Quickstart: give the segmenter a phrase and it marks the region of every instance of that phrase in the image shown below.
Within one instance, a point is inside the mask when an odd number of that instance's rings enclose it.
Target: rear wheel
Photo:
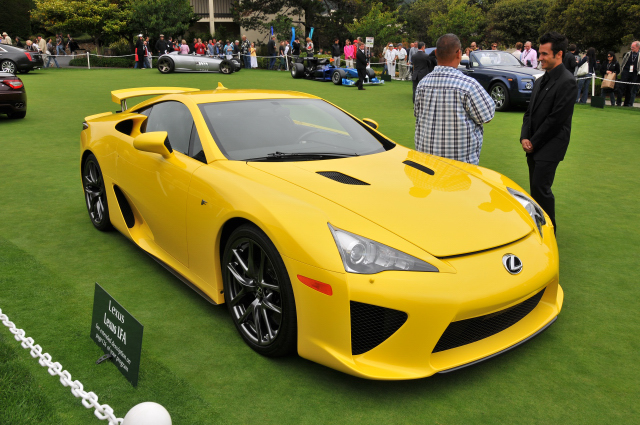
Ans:
[[[265,234],[256,226],[249,224],[238,227],[231,235],[225,246],[222,265],[225,300],[235,325],[243,339],[252,349],[263,355],[273,357],[282,356],[294,352],[297,344],[297,324],[295,303],[292,289],[288,274],[281,257],[273,244]]]
[[[304,65],[300,63],[293,63],[292,65],[291,72],[291,76],[295,79],[302,78],[304,75]]]
[[[220,63],[219,68],[220,73],[227,74],[231,74],[233,71],[233,67],[232,63],[226,60],[225,60]]]
[[[92,223],[98,230],[105,231],[111,228],[105,185],[102,173],[96,157],[91,153],[85,160],[82,174],[82,178],[84,190],[87,209]]]
[[[172,59],[167,57],[160,57],[158,61],[158,69],[161,73],[165,74],[170,73],[174,71],[174,63]]]
[[[366,68],[366,74],[370,80],[375,77],[375,72],[374,70],[370,68]]]
[[[489,93],[495,104],[495,110],[499,112],[508,110],[509,106],[509,94],[506,86],[502,83],[496,83],[490,89]]]
[[[16,73],[16,66],[14,62],[10,60],[7,59],[0,62],[0,69],[4,72],[10,73],[15,75]]]
[[[334,70],[331,77],[332,81],[335,85],[342,85],[342,78],[346,78],[346,74],[344,70],[340,69],[335,69],[337,70]]]

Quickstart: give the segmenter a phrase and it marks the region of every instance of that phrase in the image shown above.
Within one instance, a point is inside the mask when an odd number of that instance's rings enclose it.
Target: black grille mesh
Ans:
[[[532,311],[538,304],[544,293],[544,289],[521,303],[501,311],[483,316],[451,323],[444,332],[433,351],[434,353],[447,350],[469,344],[491,336],[505,330],[519,321]]]
[[[408,315],[404,312],[368,304],[350,301],[352,351],[353,355],[362,354],[378,346],[392,335],[406,322]]]
[[[354,178],[339,172],[325,171],[319,172],[316,173],[333,180],[344,184],[357,185],[368,185],[370,184]]]

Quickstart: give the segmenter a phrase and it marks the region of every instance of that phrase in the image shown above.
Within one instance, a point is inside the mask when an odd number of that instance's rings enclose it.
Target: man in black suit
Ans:
[[[563,56],[568,44],[566,37],[556,32],[548,32],[540,38],[540,62],[545,74],[534,83],[531,100],[523,119],[520,142],[526,154],[529,170],[530,192],[535,201],[540,205],[551,219],[555,233],[556,228],[555,211],[555,199],[551,189],[559,162],[563,160],[569,144],[573,111],[578,89],[574,77],[562,64]]]
[[[363,87],[363,83],[366,77],[366,69],[368,64],[366,55],[364,49],[365,45],[363,42],[359,42],[356,54],[356,68],[358,75],[358,80],[356,83],[358,90],[365,90]]]
[[[577,48],[575,44],[571,44],[569,47],[569,51],[564,54],[563,59],[563,64],[567,69],[567,70],[573,74],[575,70],[577,62],[575,54]]]
[[[412,76],[413,84],[413,100],[415,103],[415,94],[418,83],[428,74],[432,71],[436,64],[435,58],[425,53],[425,42],[418,42],[418,51],[412,55],[411,61],[413,66],[413,72]]]

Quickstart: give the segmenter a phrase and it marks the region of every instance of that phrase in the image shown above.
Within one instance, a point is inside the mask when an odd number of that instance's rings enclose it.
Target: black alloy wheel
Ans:
[[[158,69],[161,73],[165,74],[170,73],[174,71],[174,64],[172,59],[167,57],[161,57],[158,61]]]
[[[230,74],[233,72],[231,63],[225,60],[220,63],[219,68],[220,73],[226,74]]]
[[[489,93],[495,104],[495,110],[499,112],[506,111],[509,107],[509,94],[506,86],[502,83],[495,83],[491,88]]]
[[[15,75],[16,73],[16,64],[12,61],[7,59],[0,62],[0,69],[4,72],[10,73]]]
[[[344,71],[340,70],[334,70],[331,76],[331,78],[332,82],[336,85],[342,85],[342,80],[345,76],[345,75]]]
[[[263,355],[273,357],[283,356],[294,352],[297,344],[297,324],[295,303],[290,281],[284,264],[276,248],[266,235],[256,226],[248,224],[239,227],[231,235],[224,250],[222,266],[225,301],[237,329],[245,342],[254,350]]]
[[[92,223],[98,230],[103,231],[109,230],[111,227],[104,180],[100,167],[95,156],[90,154],[85,161],[82,173],[82,178],[84,190],[87,209]]]

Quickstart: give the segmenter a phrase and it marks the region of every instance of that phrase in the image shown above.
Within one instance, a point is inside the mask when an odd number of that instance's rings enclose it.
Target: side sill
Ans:
[[[210,303],[214,305],[218,305],[218,304],[194,284],[187,279],[177,271],[167,264],[158,258],[151,254],[147,253],[147,254],[166,269],[201,296]]]

